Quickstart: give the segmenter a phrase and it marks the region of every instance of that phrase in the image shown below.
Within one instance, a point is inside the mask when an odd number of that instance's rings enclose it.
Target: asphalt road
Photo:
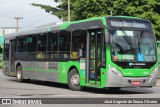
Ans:
[[[73,91],[69,89],[67,85],[63,84],[55,83],[51,82],[33,81],[21,83],[18,83],[14,77],[8,77],[4,75],[3,74],[1,69],[0,72],[0,98],[160,98],[160,80],[158,80],[157,85],[151,88],[123,88],[116,92],[113,92],[107,89],[102,89],[86,88],[85,90],[81,91]],[[145,105],[147,106],[149,107],[149,105]],[[119,107],[121,106],[116,105]],[[95,106],[94,104],[93,106]],[[158,104],[157,106],[159,106]]]

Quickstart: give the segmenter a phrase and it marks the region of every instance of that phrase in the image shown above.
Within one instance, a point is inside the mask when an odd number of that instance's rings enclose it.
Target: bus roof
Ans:
[[[104,27],[106,24],[106,17],[107,19],[116,18],[129,18],[138,19],[146,21],[149,21],[147,20],[135,17],[127,16],[102,16],[104,17],[99,17],[91,18],[83,20],[76,21],[63,23],[63,24],[44,26],[45,27],[35,28],[30,30],[22,31],[15,33],[8,34],[4,37],[7,38],[14,38],[18,36],[32,35],[36,34],[45,33],[55,30],[76,30],[85,29],[100,28]]]
[[[30,30],[22,31],[14,33],[7,34],[7,35],[3,37],[8,38],[14,38],[18,36],[31,35],[32,33],[32,35],[36,34],[49,32],[49,31],[52,29],[50,28],[59,30],[60,29],[60,25],[50,25],[52,26],[48,26],[37,28],[35,28]]]
[[[137,19],[149,22],[151,21],[144,19],[136,17],[130,16],[107,16],[108,19],[112,18],[110,19],[116,18],[129,19]]]

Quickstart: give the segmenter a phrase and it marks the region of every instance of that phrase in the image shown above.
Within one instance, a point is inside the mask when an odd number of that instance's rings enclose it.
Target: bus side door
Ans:
[[[88,39],[87,48],[88,55],[87,60],[88,60],[87,62],[88,64],[87,63],[88,68],[87,66],[88,71],[87,69],[88,73],[88,80],[91,81],[96,81],[92,83],[96,84],[97,81],[100,81],[101,77],[100,78],[101,74],[100,76],[101,72],[102,60],[102,51],[103,47],[102,49],[103,43],[103,36],[102,29],[95,29],[93,30],[88,30],[88,34],[87,37],[88,35],[87,41]],[[91,83],[93,82],[88,82]]]

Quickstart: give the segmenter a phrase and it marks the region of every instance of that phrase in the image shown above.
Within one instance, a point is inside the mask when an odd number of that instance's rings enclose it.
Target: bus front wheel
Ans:
[[[71,89],[75,91],[79,91],[83,89],[82,88],[84,87],[80,86],[80,77],[78,71],[75,69],[73,69],[69,72],[68,77],[68,85],[70,88]]]
[[[16,77],[18,82],[23,82],[22,67],[20,66],[18,66],[16,70],[17,72],[17,73]]]

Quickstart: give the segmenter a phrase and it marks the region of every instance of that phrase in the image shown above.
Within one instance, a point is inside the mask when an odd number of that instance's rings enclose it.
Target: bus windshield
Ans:
[[[122,61],[143,62],[152,62],[156,61],[156,49],[154,36],[152,32],[148,32],[143,30],[138,30],[116,29],[112,29],[110,30],[111,42],[111,46],[112,60],[115,61]]]

